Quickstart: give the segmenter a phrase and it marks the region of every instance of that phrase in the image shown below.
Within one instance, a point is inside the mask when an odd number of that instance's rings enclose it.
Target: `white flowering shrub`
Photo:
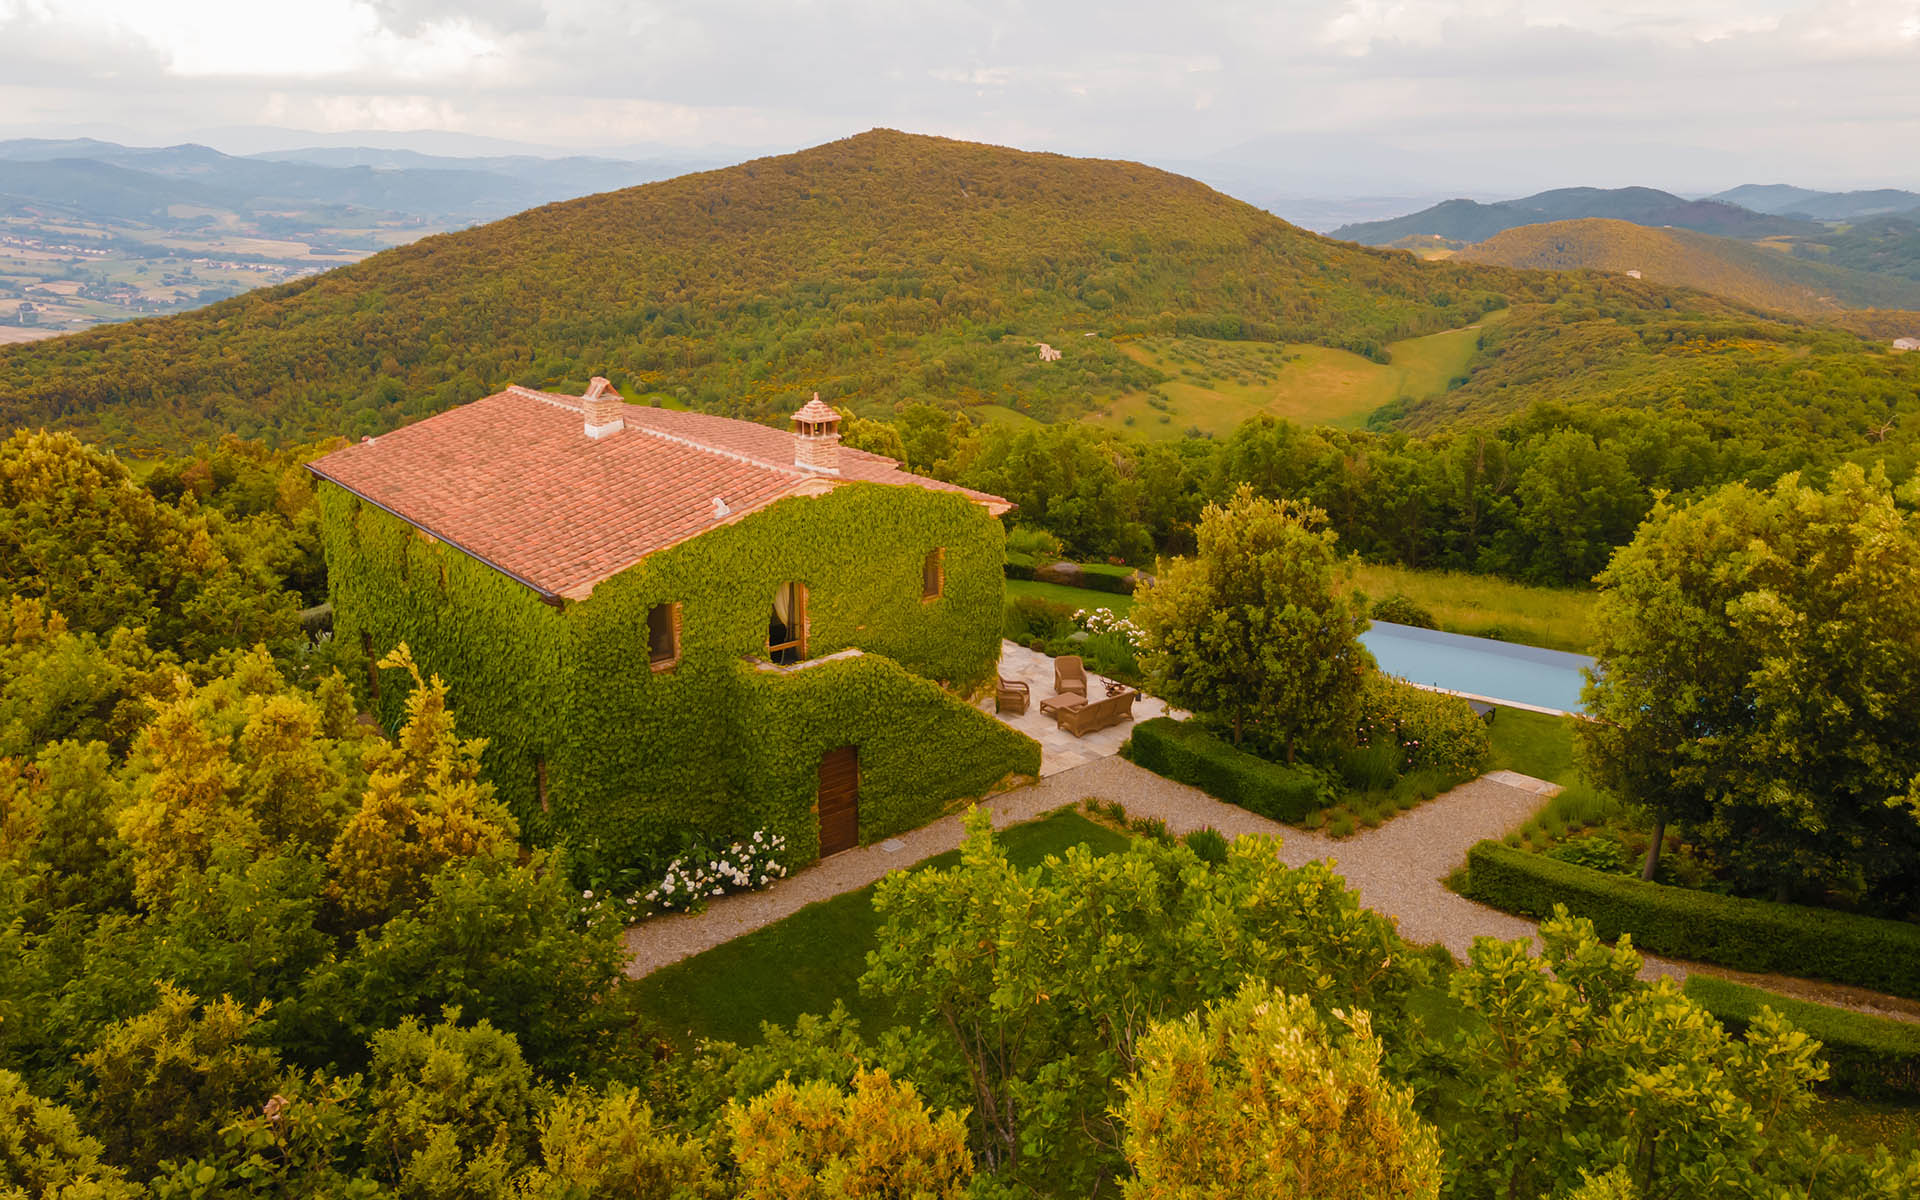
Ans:
[[[1144,647],[1144,632],[1128,618],[1118,616],[1110,609],[1102,607],[1089,610],[1077,610],[1074,615],[1075,622],[1092,635],[1112,634],[1122,638],[1130,648],[1137,652]]]
[[[627,924],[658,912],[699,911],[713,898],[733,892],[760,890],[785,877],[787,869],[780,860],[787,846],[783,836],[763,830],[718,850],[699,848],[670,862],[661,880],[645,892],[626,895],[596,893],[592,888],[582,891],[582,913],[588,922],[617,918]]]

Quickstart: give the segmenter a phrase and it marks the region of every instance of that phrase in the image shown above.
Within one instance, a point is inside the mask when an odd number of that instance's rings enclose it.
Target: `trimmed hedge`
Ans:
[[[1829,1088],[1873,1099],[1920,1099],[1920,1025],[1887,1019],[1792,998],[1734,982],[1701,975],[1690,975],[1683,990],[1732,1032],[1743,1033],[1764,1006],[1773,1009],[1799,1029],[1820,1041],[1830,1068]]]
[[[1137,724],[1132,733],[1129,757],[1137,764],[1173,780],[1199,788],[1214,797],[1282,822],[1296,822],[1331,803],[1334,797],[1327,779],[1311,767],[1276,764],[1236,748],[1194,723],[1159,717]]]
[[[1545,917],[1557,903],[1592,921],[1599,936],[1608,940],[1630,933],[1636,948],[1652,953],[1697,960],[1757,973],[1775,972],[1827,980],[1920,999],[1920,925],[1666,886],[1599,871],[1519,850],[1495,841],[1481,841],[1470,850],[1463,895],[1509,912]]]
[[[1079,588],[1113,594],[1131,595],[1134,589],[1132,579],[1135,569],[1131,567],[1097,564],[1079,564],[1082,573]],[[1026,581],[1035,580],[1037,569],[1058,560],[1040,560],[1031,555],[1007,550],[1004,557],[1003,571],[1007,579]]]

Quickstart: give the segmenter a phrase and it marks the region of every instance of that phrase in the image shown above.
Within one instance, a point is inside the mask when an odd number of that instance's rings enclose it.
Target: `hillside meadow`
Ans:
[[[1164,440],[1200,434],[1223,438],[1246,419],[1263,413],[1301,423],[1360,428],[1374,411],[1395,402],[1410,403],[1438,394],[1465,378],[1484,326],[1503,319],[1507,310],[1498,310],[1469,326],[1389,343],[1383,363],[1337,348],[1298,343],[1278,344],[1198,338],[1142,338],[1121,343],[1124,354],[1168,377],[1147,392],[1127,395],[1097,411],[1090,419],[1097,424],[1126,430],[1149,440]]]

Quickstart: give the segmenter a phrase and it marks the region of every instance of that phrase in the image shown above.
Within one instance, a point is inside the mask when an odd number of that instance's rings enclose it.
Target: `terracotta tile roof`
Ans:
[[[997,514],[1011,507],[1007,500],[905,472],[891,459],[841,446],[838,477],[796,468],[794,434],[745,420],[621,404],[625,430],[593,439],[584,433],[583,398],[516,387],[318,458],[308,469],[552,597],[585,598],[596,585],[649,555],[792,495],[820,493],[853,480],[963,493]]]
[[[818,393],[814,393],[812,399],[792,416],[791,420],[815,423],[836,422],[840,421],[840,413],[819,400]]]

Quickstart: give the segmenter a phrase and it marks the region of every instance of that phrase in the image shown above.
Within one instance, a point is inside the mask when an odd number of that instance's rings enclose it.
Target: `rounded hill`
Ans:
[[[1920,283],[1834,267],[1794,256],[1789,247],[1760,244],[1678,228],[1654,228],[1616,219],[1588,218],[1514,227],[1455,253],[1454,260],[1510,267],[1561,270],[1589,269],[1618,274],[1636,272],[1651,282],[1696,289],[1760,308],[1806,316],[1824,316],[1852,308],[1920,308]]]
[[[567,387],[606,373],[628,393],[735,415],[769,415],[809,390],[857,406],[917,396],[1002,405],[1048,420],[1153,382],[1150,371],[1097,333],[1156,332],[1320,343],[1380,358],[1388,341],[1459,326],[1499,303],[1498,274],[1331,242],[1183,177],[1128,162],[1078,159],[878,130],[797,153],[538,208],[485,226],[425,239],[306,281],[251,293],[197,312],[106,327],[0,351],[0,415],[9,424],[55,424],[130,447],[175,447],[227,432],[284,440],[374,432],[515,383]],[[1041,363],[1035,342],[1059,345],[1061,360]]]

